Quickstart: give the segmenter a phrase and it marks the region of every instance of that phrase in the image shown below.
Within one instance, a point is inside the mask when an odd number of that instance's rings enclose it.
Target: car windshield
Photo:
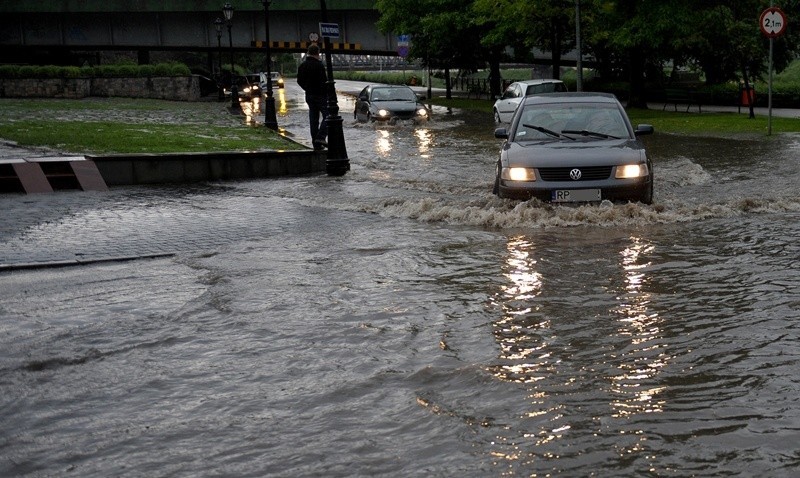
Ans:
[[[626,138],[630,136],[625,122],[619,109],[614,104],[588,103],[566,103],[562,104],[542,104],[526,105],[520,113],[520,117],[513,135],[513,141],[519,142],[526,141],[536,141],[560,139],[565,140],[574,140],[578,138]]]
[[[372,101],[416,101],[416,96],[412,90],[408,88],[374,88],[371,97]]]

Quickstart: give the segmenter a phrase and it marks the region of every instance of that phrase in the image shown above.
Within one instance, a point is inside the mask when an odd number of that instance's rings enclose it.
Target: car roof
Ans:
[[[590,102],[595,103],[620,104],[615,96],[609,93],[589,92],[558,92],[556,93],[544,93],[525,97],[524,102],[525,105],[538,104]]]

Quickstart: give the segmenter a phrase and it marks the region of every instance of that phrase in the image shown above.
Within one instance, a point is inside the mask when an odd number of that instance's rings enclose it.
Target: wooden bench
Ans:
[[[686,88],[668,88],[664,90],[665,103],[662,111],[666,109],[667,105],[672,104],[674,105],[674,109],[676,112],[678,103],[687,105],[687,113],[693,104],[698,107],[698,112],[701,112],[701,105],[693,91]]]

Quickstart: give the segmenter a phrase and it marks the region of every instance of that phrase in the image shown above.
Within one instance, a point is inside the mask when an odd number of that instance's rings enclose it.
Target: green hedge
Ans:
[[[43,66],[23,65],[0,65],[0,78],[9,79],[32,78],[40,78],[44,79],[53,78],[99,77],[103,78],[122,77],[145,77],[162,76],[171,77],[192,75],[189,67],[181,63],[161,63],[153,65],[117,64],[92,67],[59,66],[47,65]]]

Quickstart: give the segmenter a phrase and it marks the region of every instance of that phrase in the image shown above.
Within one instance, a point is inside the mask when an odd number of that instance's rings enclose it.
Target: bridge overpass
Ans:
[[[218,50],[218,36],[214,23],[215,19],[224,18],[221,10],[225,0],[52,0],[34,1],[0,0],[0,62],[24,62],[32,53],[45,51],[52,55],[78,51],[138,51],[140,59],[148,57],[151,51],[213,52]],[[374,25],[380,16],[371,0],[327,0],[327,21],[340,25],[340,38],[332,41],[342,48],[341,54],[397,56],[397,34],[381,34]],[[318,32],[322,16],[319,0],[273,0],[269,10],[269,28],[273,52],[299,52],[304,50],[310,34]],[[262,2],[258,0],[230,0],[235,10],[231,23],[232,49],[236,51],[262,51],[266,39],[265,14]],[[221,44],[226,51],[230,50],[227,27],[223,26]]]

